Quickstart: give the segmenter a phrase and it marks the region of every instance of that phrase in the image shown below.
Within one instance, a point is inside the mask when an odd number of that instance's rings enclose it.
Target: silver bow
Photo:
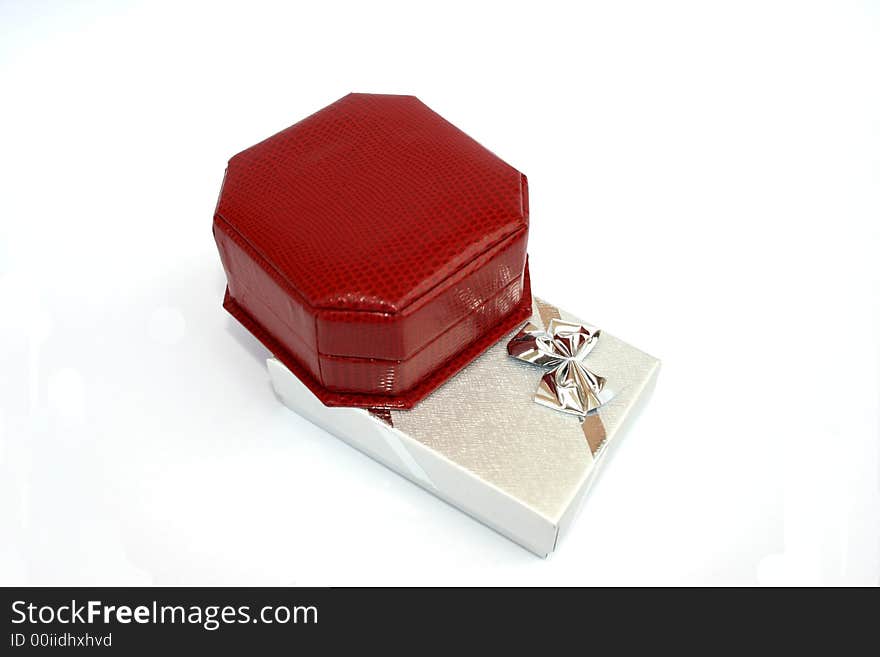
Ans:
[[[545,332],[529,322],[508,344],[508,354],[518,359],[544,367],[553,367],[542,378],[534,399],[538,403],[563,412],[583,417],[609,401],[613,396],[613,392],[606,384],[606,379],[587,368],[583,363],[587,356],[596,345],[601,331],[589,325],[577,324],[554,318],[550,320]]]

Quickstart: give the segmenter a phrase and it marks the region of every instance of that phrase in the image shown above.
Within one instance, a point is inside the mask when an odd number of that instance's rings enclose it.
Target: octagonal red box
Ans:
[[[228,281],[225,306],[327,405],[408,409],[530,315],[531,301],[527,269],[528,197],[525,177],[411,96],[350,94],[306,119],[230,159],[214,218],[214,233]]]

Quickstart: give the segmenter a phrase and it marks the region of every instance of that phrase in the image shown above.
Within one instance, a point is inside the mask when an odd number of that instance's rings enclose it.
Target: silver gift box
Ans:
[[[278,359],[267,360],[272,385],[284,405],[541,557],[553,553],[561,536],[566,533],[611,444],[620,439],[626,420],[648,395],[660,365],[658,360],[603,331],[585,361],[590,370],[605,378],[615,395],[597,410],[582,418],[535,403],[536,389],[547,370],[509,356],[507,346],[517,331],[505,337],[411,410],[375,410],[325,407]],[[576,324],[582,320],[536,298],[531,324],[545,330],[553,318]]]

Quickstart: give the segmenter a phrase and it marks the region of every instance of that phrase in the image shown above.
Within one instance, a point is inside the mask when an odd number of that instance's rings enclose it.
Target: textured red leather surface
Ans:
[[[224,305],[328,405],[407,408],[416,402],[528,316],[531,301],[526,272],[528,207],[526,178],[412,97],[352,94],[230,159],[214,219],[214,232],[229,284]]]

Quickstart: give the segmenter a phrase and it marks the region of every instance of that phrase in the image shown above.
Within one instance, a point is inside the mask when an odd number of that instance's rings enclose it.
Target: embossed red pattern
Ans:
[[[214,230],[229,284],[225,306],[284,362],[327,404],[408,408],[490,345],[488,338],[502,335],[527,316],[531,301],[525,273],[528,212],[526,178],[412,97],[352,94],[231,159],[215,215]]]

